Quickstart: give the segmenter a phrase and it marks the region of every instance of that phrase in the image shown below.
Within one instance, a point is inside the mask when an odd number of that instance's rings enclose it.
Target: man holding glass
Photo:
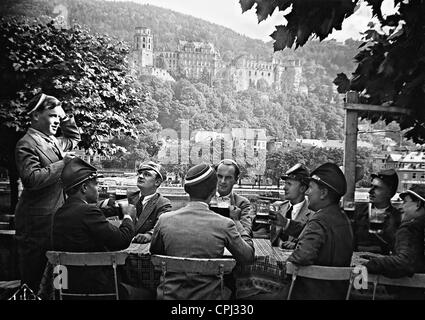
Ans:
[[[308,208],[309,204],[305,194],[309,186],[309,170],[303,165],[299,163],[290,168],[281,178],[286,181],[284,189],[285,193],[285,201],[277,201],[271,205],[278,210],[278,214],[282,215],[289,219],[297,221],[305,225],[312,211]],[[277,226],[273,224],[271,226],[271,242],[273,246],[278,246],[285,249],[294,249],[297,242],[297,238],[287,234],[286,229]]]
[[[371,187],[369,191],[369,203],[359,205],[356,209],[354,217],[353,226],[355,246],[355,250],[373,252],[384,254],[388,254],[393,251],[396,231],[401,222],[401,214],[399,210],[392,206],[391,199],[395,194],[397,190],[399,180],[397,174],[394,169],[388,169],[371,175]]]
[[[241,223],[251,238],[252,236],[252,223],[254,216],[251,206],[250,201],[246,198],[237,194],[233,191],[233,187],[238,181],[240,173],[240,169],[237,163],[231,159],[222,159],[216,167],[218,181],[217,184],[217,192],[215,197],[211,201],[210,206],[213,211],[220,211],[220,208],[228,207],[229,215],[226,216],[237,215]]]

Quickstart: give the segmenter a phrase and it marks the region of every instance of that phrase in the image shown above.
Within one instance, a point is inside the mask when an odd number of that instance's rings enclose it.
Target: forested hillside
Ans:
[[[308,95],[299,95],[288,92],[273,92],[270,88],[250,89],[244,92],[235,92],[225,79],[216,79],[213,89],[202,83],[192,83],[184,79],[179,80],[173,84],[145,77],[139,80],[151,94],[152,103],[158,108],[158,121],[163,128],[177,128],[179,119],[190,119],[192,129],[220,129],[224,127],[263,127],[267,129],[268,134],[281,139],[292,139],[296,137],[337,139],[343,137],[343,116],[342,101],[336,93],[332,81],[339,72],[352,73],[354,66],[352,59],[357,50],[358,42],[348,41],[344,44],[331,41],[323,42],[314,41],[295,51],[287,49],[277,54],[287,57],[300,59],[303,69],[301,84],[308,88]],[[143,26],[151,28],[154,35],[154,48],[175,49],[178,40],[211,41],[219,50],[223,61],[227,63],[237,56],[244,54],[267,59],[273,54],[271,42],[266,43],[243,36],[227,28],[193,17],[150,5],[142,5],[131,2],[110,2],[91,0],[63,0],[59,1],[37,0],[8,0],[0,2],[1,15],[23,15],[46,20],[57,15],[53,9],[62,3],[67,9],[67,21],[71,24],[76,23],[87,26],[94,32],[110,35],[131,43],[135,26]]]

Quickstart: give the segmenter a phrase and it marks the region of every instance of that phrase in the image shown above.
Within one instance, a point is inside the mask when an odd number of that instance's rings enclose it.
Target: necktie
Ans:
[[[292,215],[290,214],[292,214],[293,206],[291,205],[288,211],[287,211],[285,216],[287,217],[285,218],[292,219]]]
[[[136,213],[138,219],[143,210],[143,201],[144,197],[142,195],[139,200],[138,202],[137,200],[136,207]]]

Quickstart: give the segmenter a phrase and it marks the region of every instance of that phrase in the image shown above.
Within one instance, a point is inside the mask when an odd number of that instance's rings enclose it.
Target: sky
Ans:
[[[274,31],[276,25],[284,24],[286,21],[283,17],[283,12],[276,9],[272,16],[258,24],[258,20],[255,11],[255,7],[242,14],[242,10],[238,0],[129,0],[142,4],[148,4],[169,9],[215,23],[229,28],[239,33],[255,39],[259,39],[267,42],[273,40],[270,36]],[[361,39],[361,32],[367,30],[367,25],[372,19],[371,9],[362,3],[358,10],[350,17],[346,19],[343,23],[341,31],[335,31],[327,38],[343,41],[349,38],[357,39]],[[383,12],[391,13],[393,6],[393,0],[385,0],[383,4]]]

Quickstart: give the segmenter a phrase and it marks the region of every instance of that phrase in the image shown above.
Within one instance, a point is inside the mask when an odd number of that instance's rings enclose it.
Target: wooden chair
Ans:
[[[46,254],[48,260],[54,267],[59,265],[68,266],[112,266],[114,274],[114,292],[93,294],[89,293],[64,293],[61,286],[58,288],[60,301],[64,296],[96,297],[101,297],[114,296],[116,300],[119,300],[118,285],[117,273],[116,271],[117,265],[124,265],[127,257],[128,253],[122,251],[106,252],[87,252],[81,253],[53,251],[48,251]]]
[[[389,278],[382,275],[374,274],[369,273],[367,280],[369,283],[373,283],[373,289],[372,300],[375,300],[376,296],[376,289],[378,285],[385,285],[405,287],[416,288],[425,288],[425,274],[421,273],[416,273],[411,277],[393,278]]]
[[[170,256],[160,255],[151,255],[151,261],[156,269],[162,271],[161,281],[164,289],[163,294],[163,298],[166,295],[165,286],[167,272],[186,273],[195,273],[205,275],[215,275],[220,278],[221,294],[221,299],[225,299],[224,292],[224,274],[230,274],[236,264],[236,260],[229,258],[218,258],[214,259],[200,258],[190,258]]]
[[[333,267],[313,265],[307,266],[298,266],[290,262],[286,262],[286,274],[291,274],[292,278],[290,288],[288,293],[287,300],[290,300],[295,282],[298,276],[308,278],[322,280],[326,280],[339,281],[348,280],[349,284],[346,295],[346,300],[349,299],[355,275],[354,272],[354,268],[350,267]]]

